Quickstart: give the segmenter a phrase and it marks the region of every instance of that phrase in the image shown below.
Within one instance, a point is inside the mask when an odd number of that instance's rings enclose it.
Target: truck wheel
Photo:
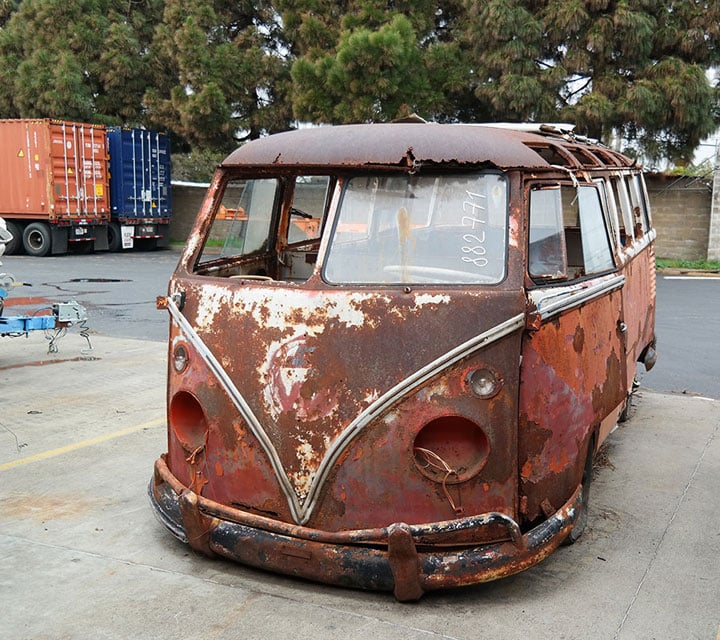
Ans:
[[[22,252],[23,246],[22,240],[23,236],[23,230],[21,225],[10,220],[6,220],[6,226],[8,231],[12,234],[13,238],[5,247],[5,253],[8,255],[14,255]]]
[[[120,226],[116,223],[112,222],[108,224],[108,248],[110,252],[117,252],[121,251],[122,247],[122,239],[121,235]]]
[[[48,225],[44,223],[35,222],[27,225],[23,233],[23,244],[27,254],[36,257],[43,257],[49,255],[51,248],[51,233]]]

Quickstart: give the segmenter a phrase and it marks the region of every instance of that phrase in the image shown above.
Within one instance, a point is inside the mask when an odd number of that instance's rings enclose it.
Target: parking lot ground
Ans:
[[[640,392],[633,417],[612,433],[595,470],[588,530],[576,545],[560,549],[536,568],[494,583],[427,595],[416,604],[399,604],[388,594],[345,590],[291,579],[200,556],[175,540],[154,518],[145,493],[155,459],[165,448],[164,414],[165,344],[95,336],[91,353],[80,336],[69,334],[59,344],[59,353],[49,355],[42,333],[26,338],[0,338],[0,563],[0,637],[9,639],[280,638],[407,639],[414,638],[717,639],[720,620],[720,402],[692,396]]]

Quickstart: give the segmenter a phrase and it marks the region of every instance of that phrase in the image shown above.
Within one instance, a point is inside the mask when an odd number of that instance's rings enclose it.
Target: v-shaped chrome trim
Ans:
[[[524,326],[525,313],[519,314],[470,339],[437,358],[401,381],[371,403],[346,427],[328,450],[320,463],[304,502],[299,500],[276,450],[258,419],[222,366],[180,311],[171,296],[166,299],[170,315],[209,367],[266,453],[289,505],[293,519],[298,524],[303,525],[308,522],[317,503],[319,494],[335,463],[353,440],[370,422],[428,380],[472,354]]]

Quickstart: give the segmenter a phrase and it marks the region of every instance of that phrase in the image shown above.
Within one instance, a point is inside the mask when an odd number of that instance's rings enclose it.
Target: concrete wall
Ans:
[[[689,177],[667,176],[659,174],[645,176],[649,194],[654,225],[657,231],[656,252],[657,257],[684,260],[705,260],[708,256],[708,249],[712,195],[712,181]]]
[[[655,174],[645,176],[650,198],[654,225],[657,230],[656,255],[663,258],[690,260],[705,259],[713,255],[709,242],[712,195],[712,182],[693,178]],[[202,204],[207,185],[172,184],[172,195],[174,212],[170,228],[171,242],[185,242],[191,230],[196,216]],[[720,247],[715,247],[716,253],[720,251]],[[720,244],[720,237],[715,241]]]
[[[720,261],[720,147],[718,147],[715,163],[713,185],[713,194],[709,230],[708,252],[707,259],[714,261]]]
[[[173,214],[170,226],[170,238],[171,242],[185,242],[191,231],[198,213],[200,209],[206,193],[208,185],[204,184],[180,183],[172,183],[172,192]]]

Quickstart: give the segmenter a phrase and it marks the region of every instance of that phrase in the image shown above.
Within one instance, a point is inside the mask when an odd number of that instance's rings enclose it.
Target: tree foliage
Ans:
[[[193,0],[0,0],[0,117],[50,117],[142,125],[170,130],[187,148],[226,151],[245,139],[293,127],[297,120],[324,123],[390,120],[414,112],[437,121],[566,121],[575,123],[580,132],[612,144],[622,139],[633,153],[686,161],[699,141],[714,131],[720,121],[717,93],[706,73],[720,65],[720,0],[619,0]]]
[[[143,121],[142,97],[146,86],[151,83],[146,54],[153,23],[160,18],[157,9],[163,0],[25,0],[21,2],[3,2],[0,17],[0,111],[3,117],[52,117],[102,123],[139,123]]]
[[[218,0],[199,0],[189,3],[184,0],[166,0],[162,22],[157,25],[152,47],[159,73],[156,85],[148,89],[145,100],[151,119],[179,134],[193,145],[212,149],[225,150],[236,147],[240,139],[257,137],[262,134],[287,129],[290,121],[289,62],[283,54],[284,46],[283,36],[274,9],[266,2]]]
[[[299,1],[278,0],[277,4],[292,43],[295,60],[292,68],[294,113],[298,119],[319,122],[385,121],[417,112],[434,119],[451,120],[464,114],[471,94],[467,81],[469,70],[459,44],[453,40],[455,22],[463,16],[462,3],[451,0],[440,2],[397,0],[390,2],[375,0],[351,0],[341,3],[310,0]]]

